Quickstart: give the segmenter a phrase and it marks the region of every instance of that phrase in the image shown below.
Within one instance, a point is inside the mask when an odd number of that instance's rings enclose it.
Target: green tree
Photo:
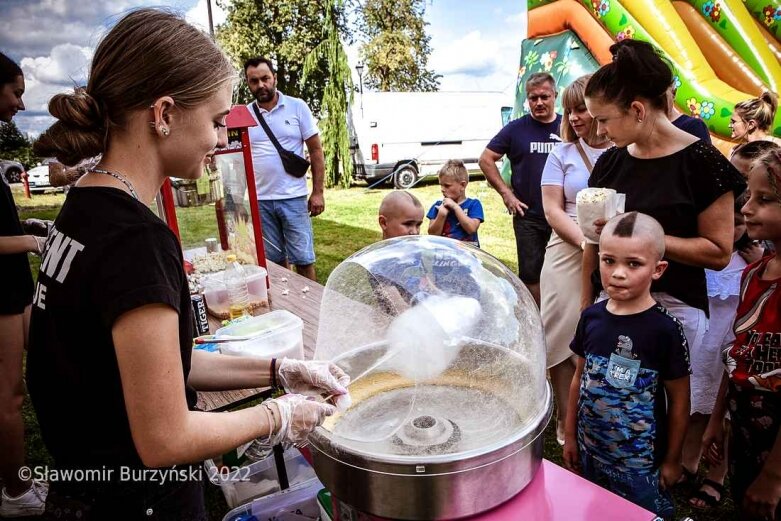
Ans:
[[[278,88],[286,94],[304,99],[315,114],[319,114],[325,76],[325,64],[319,64],[309,73],[307,82],[302,81],[304,60],[322,40],[322,31],[325,13],[319,0],[217,0],[219,5],[226,11],[226,22],[217,28],[216,39],[241,71],[245,59],[263,55],[274,62],[277,70]],[[238,101],[247,103],[253,99],[242,77],[238,93]]]
[[[13,121],[9,123],[0,123],[0,159],[11,160],[20,162],[28,170],[37,165],[40,160],[32,151],[32,144],[26,135],[20,131]]]
[[[11,152],[24,147],[29,147],[30,143],[26,136],[21,132],[13,121],[6,123],[0,123],[0,152]]]
[[[310,74],[319,72],[323,63],[325,67],[325,81],[323,85],[323,94],[320,105],[321,109],[320,123],[326,170],[325,183],[326,187],[340,186],[349,187],[352,175],[352,164],[349,146],[349,137],[347,119],[348,103],[352,101],[353,86],[349,64],[340,36],[341,32],[339,21],[343,12],[344,0],[326,0],[321,42],[314,49],[305,59],[302,80],[305,84],[311,81]]]
[[[367,69],[365,84],[369,87],[383,91],[438,91],[440,75],[426,68],[431,51],[430,38],[426,33],[428,23],[424,21],[425,0],[366,0],[360,10],[358,21],[358,28],[363,40],[360,49],[360,55]]]

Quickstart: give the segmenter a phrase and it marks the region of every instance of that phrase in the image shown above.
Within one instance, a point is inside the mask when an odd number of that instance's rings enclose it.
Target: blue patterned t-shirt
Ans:
[[[582,314],[570,347],[575,354],[586,359],[580,386],[577,432],[579,450],[584,451],[596,459],[621,471],[652,472],[660,465],[667,449],[667,406],[664,382],[690,375],[688,346],[681,324],[662,306],[658,304],[640,313],[629,315],[616,315],[608,312],[606,300],[587,308]]]

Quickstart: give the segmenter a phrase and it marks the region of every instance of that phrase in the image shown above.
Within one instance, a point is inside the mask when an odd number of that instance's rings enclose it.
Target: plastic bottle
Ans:
[[[249,296],[245,273],[243,268],[236,259],[236,255],[231,254],[226,257],[228,266],[225,272],[224,279],[227,290],[229,305],[229,316],[231,320],[238,318],[242,316],[249,315]]]

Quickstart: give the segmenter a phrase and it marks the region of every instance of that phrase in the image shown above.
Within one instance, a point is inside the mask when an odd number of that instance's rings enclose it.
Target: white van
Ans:
[[[503,126],[502,113],[513,109],[511,96],[497,92],[368,92],[354,97],[351,112],[350,134],[354,177],[376,185],[384,181],[392,182],[396,188],[406,189],[416,184],[421,177],[435,174],[448,159],[461,159],[470,171],[478,168],[478,159],[488,143]]]

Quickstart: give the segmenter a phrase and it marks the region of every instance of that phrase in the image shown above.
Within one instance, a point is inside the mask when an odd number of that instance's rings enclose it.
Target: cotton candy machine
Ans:
[[[522,284],[502,263],[479,249],[445,238],[424,236],[394,239],[377,243],[349,257],[332,272],[324,292],[315,359],[332,360],[351,376],[352,406],[325,421],[309,438],[317,476],[337,498],[363,512],[391,519],[454,519],[483,512],[513,497],[531,481],[542,459],[542,433],[551,416],[551,393],[545,378],[545,349],[540,318],[534,300]]]

